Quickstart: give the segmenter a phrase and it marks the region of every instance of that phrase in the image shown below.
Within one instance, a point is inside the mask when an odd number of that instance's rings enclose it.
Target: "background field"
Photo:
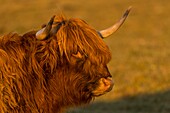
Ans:
[[[68,111],[68,113],[170,113],[170,13],[169,15],[170,8],[170,4],[169,0],[88,0],[31,0],[0,0],[1,7],[0,8],[0,35],[10,32],[17,32],[21,34],[31,30],[39,29],[42,24],[47,22],[53,14],[59,14],[62,12],[68,17],[74,17],[83,19],[98,30],[108,27],[119,19],[128,6],[133,6],[133,9],[124,25],[113,35],[104,41],[109,45],[112,52],[112,60],[109,64],[109,68],[115,82],[115,87],[111,92],[98,98],[90,105]]]

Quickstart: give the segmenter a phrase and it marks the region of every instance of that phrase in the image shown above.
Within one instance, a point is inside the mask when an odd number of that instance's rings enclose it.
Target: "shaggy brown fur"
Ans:
[[[107,46],[100,37],[96,31],[82,20],[78,19],[67,19],[62,16],[57,16],[55,20],[53,27],[54,29],[61,22],[63,23],[55,34],[56,35],[50,35],[47,39],[43,40],[37,40],[35,35],[37,31],[32,31],[27,33],[22,36],[15,33],[11,33],[3,36],[0,39],[0,112],[3,113],[62,113],[64,109],[71,106],[75,106],[88,103],[95,97],[92,92],[94,90],[98,87],[98,80],[103,77],[111,76],[108,70],[106,65],[109,61],[111,59],[111,55]]]

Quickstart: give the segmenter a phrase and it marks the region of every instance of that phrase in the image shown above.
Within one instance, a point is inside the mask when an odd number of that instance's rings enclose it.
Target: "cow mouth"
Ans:
[[[92,91],[92,95],[97,97],[98,96],[99,96],[111,91],[114,85],[113,81],[111,77],[106,77],[108,78],[100,78],[98,82],[98,87],[94,88],[96,89]]]

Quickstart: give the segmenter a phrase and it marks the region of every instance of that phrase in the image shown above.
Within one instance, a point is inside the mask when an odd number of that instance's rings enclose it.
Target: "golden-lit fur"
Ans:
[[[64,109],[71,106],[75,106],[88,103],[95,97],[92,92],[94,90],[98,87],[98,80],[103,77],[111,76],[108,70],[106,64],[111,60],[111,55],[107,46],[100,37],[96,31],[82,20],[78,19],[67,19],[63,16],[56,16],[53,26],[53,29],[57,28],[58,25],[62,23],[62,24],[58,30],[51,34],[44,40],[37,40],[35,35],[37,31],[32,31],[27,33],[22,36],[15,33],[11,33],[3,36],[0,39],[0,112],[3,113],[62,113]]]

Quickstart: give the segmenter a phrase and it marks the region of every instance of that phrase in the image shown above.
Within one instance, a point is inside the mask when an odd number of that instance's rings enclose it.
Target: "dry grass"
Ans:
[[[35,1],[31,0],[26,2],[23,0],[0,0],[1,7],[0,12],[1,17],[0,20],[1,25],[0,28],[0,33],[3,34],[9,32],[16,31],[22,34],[30,30],[37,29],[44,23],[48,21],[52,15],[62,12],[69,17],[75,17],[82,18],[97,29],[102,29],[114,23],[122,14],[129,5],[133,6],[132,12],[125,23],[119,31],[109,38],[105,40],[112,51],[112,60],[109,64],[109,68],[115,81],[115,86],[113,91],[97,99],[93,104],[88,107],[78,108],[69,112],[70,113],[169,113],[170,109],[170,37],[170,15],[169,17],[170,4],[168,0],[135,0],[137,1],[131,0],[93,0],[89,1],[85,0],[37,0]]]

